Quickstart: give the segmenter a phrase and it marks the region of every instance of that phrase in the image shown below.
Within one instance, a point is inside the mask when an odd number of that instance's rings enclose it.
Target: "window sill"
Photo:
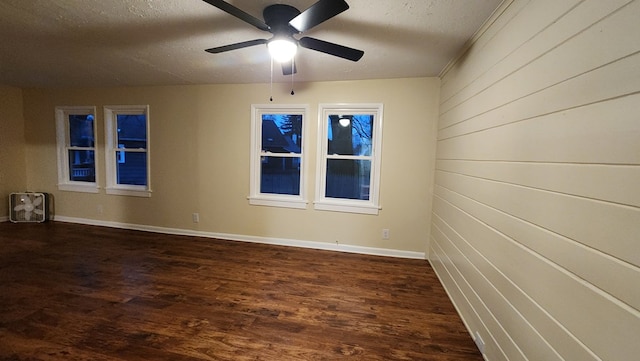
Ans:
[[[138,197],[147,197],[147,198],[151,197],[151,190],[145,189],[137,189],[121,188],[109,187],[107,188],[106,189],[106,194],[113,195],[133,196]]]
[[[62,191],[80,192],[87,193],[99,193],[99,188],[96,183],[89,183],[85,184],[81,183],[61,183],[57,185],[59,190]]]
[[[278,207],[300,209],[306,209],[307,207],[308,201],[298,198],[276,197],[248,197],[249,203],[251,205],[265,206]]]
[[[369,203],[360,203],[356,201],[318,201],[314,203],[314,209],[319,210],[340,212],[353,213],[365,214],[374,215],[378,215],[379,211],[381,208],[380,206]]]

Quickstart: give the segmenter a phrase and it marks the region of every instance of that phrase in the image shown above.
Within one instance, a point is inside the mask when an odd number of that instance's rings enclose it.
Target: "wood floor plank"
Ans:
[[[483,360],[428,263],[422,260],[401,259],[152,233],[55,222],[40,224],[0,223],[0,360],[95,360],[99,361],[176,360],[279,360],[425,360],[440,361]]]

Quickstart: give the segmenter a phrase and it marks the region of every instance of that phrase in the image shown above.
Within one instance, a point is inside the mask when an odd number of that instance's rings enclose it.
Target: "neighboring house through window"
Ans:
[[[379,195],[383,105],[379,104],[320,104],[319,111],[320,124],[319,141],[320,146],[317,172],[315,209],[370,214],[377,214],[379,210]]]
[[[251,162],[250,204],[298,208],[306,208],[305,189],[304,179],[305,175],[304,146],[304,126],[306,121],[307,105],[252,105],[252,132],[251,141],[252,145]]]
[[[65,191],[70,191],[98,193],[96,158],[96,145],[95,106],[75,106],[73,107],[55,107],[58,168],[58,189]]]
[[[148,105],[130,105],[128,106],[104,106],[105,121],[106,147],[105,153],[107,186],[106,190],[107,194],[127,195],[149,197],[151,192],[150,186],[149,153],[149,116]]]

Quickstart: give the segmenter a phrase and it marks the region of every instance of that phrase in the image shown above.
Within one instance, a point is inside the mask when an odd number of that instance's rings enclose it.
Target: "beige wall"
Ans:
[[[22,91],[17,88],[0,86],[0,219],[4,219],[8,217],[8,195],[13,192],[21,192],[26,190],[26,170],[24,124],[22,108]]]
[[[364,103],[379,102],[384,104],[382,177],[380,197],[382,208],[378,216],[320,211],[314,211],[311,203],[306,210],[250,206],[247,199],[249,192],[250,126],[251,104],[269,104],[269,84],[124,88],[24,90],[29,188],[54,193],[57,217],[123,224],[131,224],[228,235],[233,237],[321,242],[422,253],[427,251],[430,206],[430,191],[433,175],[439,79],[434,78],[405,79],[295,84],[296,94],[291,97],[289,85],[275,85],[274,103],[309,104],[310,110],[307,121],[311,122],[306,139],[309,143],[309,199],[313,201],[317,131],[317,108],[319,103]],[[124,104],[150,104],[151,178],[152,198],[142,198],[106,195],[103,188],[98,195],[57,191],[54,106],[97,106],[99,184],[104,187],[104,151],[103,106]],[[382,228],[391,229],[391,239],[382,241]],[[200,213],[200,223],[193,224],[191,214]]]
[[[486,28],[469,49],[442,77],[430,259],[472,333],[478,331],[485,343],[487,360],[636,360],[640,351],[640,180],[640,1],[515,0]]]

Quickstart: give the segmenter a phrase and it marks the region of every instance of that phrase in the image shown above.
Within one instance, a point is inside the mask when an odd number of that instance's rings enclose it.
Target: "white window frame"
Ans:
[[[313,209],[320,210],[377,215],[381,208],[379,200],[380,186],[380,176],[382,152],[383,103],[365,103],[353,104],[331,103],[321,103],[318,109],[318,143],[319,147],[316,177],[316,196]],[[374,114],[373,135],[373,149],[370,157],[363,157],[371,160],[371,169],[369,195],[369,200],[362,200],[331,198],[325,196],[327,159],[337,156],[328,155],[328,129],[329,115],[343,115],[356,114]]]
[[[143,197],[150,197],[152,192],[151,187],[151,174],[150,170],[151,166],[150,157],[151,150],[149,105],[109,105],[111,106],[104,106],[105,135],[106,141],[105,147],[106,191],[107,194]],[[147,185],[141,185],[117,184],[117,163],[123,159],[116,154],[122,150],[117,143],[117,114],[145,114],[146,124],[146,148],[141,150],[129,149],[126,152],[135,152],[137,151],[146,152],[147,162]]]
[[[268,206],[301,209],[305,209],[308,204],[306,187],[307,159],[305,145],[307,143],[309,106],[305,104],[284,105],[268,104],[252,104],[251,109],[251,146],[250,169],[250,193],[248,200],[251,205]],[[290,156],[300,157],[300,195],[295,195],[263,193],[260,192],[261,158],[270,154],[262,152],[262,116],[265,114],[298,114],[302,115],[302,129],[303,137],[300,155],[294,154]],[[276,155],[286,157],[287,153],[281,154]]]
[[[58,189],[62,191],[69,191],[91,193],[99,193],[99,187],[97,182],[99,178],[99,165],[97,148],[98,148],[96,106],[59,106],[55,108],[56,131],[57,151],[58,181]],[[95,182],[76,181],[72,181],[70,175],[69,150],[94,150]],[[71,147],[70,141],[69,114],[85,115],[91,114],[94,118],[93,125],[94,147]]]

